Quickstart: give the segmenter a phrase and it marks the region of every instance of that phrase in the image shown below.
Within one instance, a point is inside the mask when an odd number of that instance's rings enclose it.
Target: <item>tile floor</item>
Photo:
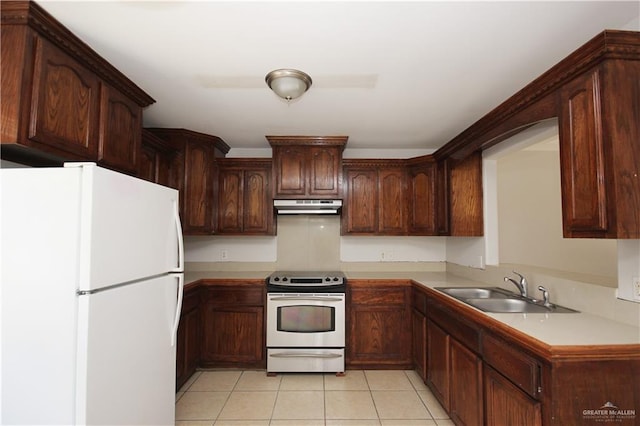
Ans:
[[[176,425],[185,426],[357,426],[447,426],[454,425],[432,394],[414,371],[391,370],[347,370],[345,377],[337,377],[333,374],[319,374],[285,373],[269,378],[264,371],[225,371],[198,371],[176,395]]]

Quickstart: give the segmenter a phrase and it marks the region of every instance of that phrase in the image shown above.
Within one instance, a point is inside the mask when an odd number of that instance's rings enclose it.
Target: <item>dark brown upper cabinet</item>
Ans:
[[[385,235],[407,235],[407,171],[404,160],[344,160],[344,167],[345,181],[344,192],[345,204],[343,208],[341,230],[342,234]]]
[[[180,211],[184,233],[190,235],[208,235],[214,233],[214,195],[215,159],[223,157],[231,148],[219,137],[183,129],[148,128],[147,130],[168,143],[175,149],[176,153],[171,160],[169,181],[170,185],[180,191]]]
[[[273,198],[293,198],[298,199],[337,198],[340,194],[342,153],[348,138],[340,136],[324,136],[320,137],[306,136],[266,136],[273,150],[273,179],[274,185]]]
[[[142,141],[140,154],[140,158],[138,164],[138,177],[156,183],[166,186],[174,187],[175,189],[179,189],[179,185],[170,180],[171,173],[170,166],[174,157],[179,153],[165,141],[152,133],[146,129],[142,130]]]
[[[606,30],[593,38],[487,114],[433,154],[436,160],[445,167],[453,167],[454,162],[466,159],[475,152],[486,149],[539,122],[550,119],[558,119],[561,163],[561,183],[564,237],[640,239],[640,95],[640,32]],[[467,173],[460,169],[445,171],[453,182]],[[457,235],[454,223],[450,223],[452,235]],[[448,205],[455,209],[457,201],[451,200]],[[448,192],[455,193],[457,189],[453,188]],[[466,207],[458,206],[462,212]]]
[[[217,159],[218,179],[217,194],[218,206],[216,210],[217,220],[216,234],[269,235],[274,235],[274,213],[271,195],[271,159]]]
[[[634,61],[610,60],[577,77],[563,87],[558,93],[560,137],[561,181],[563,208],[563,233],[565,237],[610,238],[640,238],[640,62]]]
[[[31,165],[56,165],[69,160],[95,161],[106,167],[130,174],[137,175],[142,126],[142,109],[155,101],[34,2],[13,1],[3,3],[1,13],[2,59],[1,63],[2,117],[1,140],[3,158]]]

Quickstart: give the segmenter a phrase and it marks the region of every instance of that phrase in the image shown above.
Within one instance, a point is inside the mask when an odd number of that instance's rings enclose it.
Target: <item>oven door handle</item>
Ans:
[[[280,300],[286,301],[290,300],[303,301],[343,301],[343,297],[321,296],[270,296],[268,300],[275,301],[282,301]]]
[[[276,358],[322,358],[327,359],[338,358],[342,357],[342,354],[330,353],[324,353],[302,352],[281,352],[277,353],[273,353],[268,356]]]

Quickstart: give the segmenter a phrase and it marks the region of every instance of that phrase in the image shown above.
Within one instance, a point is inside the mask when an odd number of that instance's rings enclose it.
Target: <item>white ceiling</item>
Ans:
[[[355,2],[299,2],[87,1],[65,2],[40,0],[40,4],[68,28],[158,101],[145,110],[144,123],[146,127],[177,127],[217,135],[234,148],[269,148],[265,135],[349,135],[348,148],[435,150],[605,28],[640,30],[640,2],[581,1],[563,2]],[[268,89],[263,79],[269,71],[279,68],[296,68],[308,73],[314,81],[309,92],[288,104]]]

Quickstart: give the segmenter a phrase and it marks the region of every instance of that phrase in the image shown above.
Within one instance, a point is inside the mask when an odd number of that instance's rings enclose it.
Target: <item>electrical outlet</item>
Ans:
[[[633,280],[633,292],[634,298],[640,300],[640,277],[634,277]]]
[[[228,259],[228,250],[226,249],[220,249],[220,260],[223,261],[227,261]]]
[[[380,260],[384,262],[385,261],[392,261],[394,257],[394,255],[393,251],[383,251],[381,252],[380,253]]]

